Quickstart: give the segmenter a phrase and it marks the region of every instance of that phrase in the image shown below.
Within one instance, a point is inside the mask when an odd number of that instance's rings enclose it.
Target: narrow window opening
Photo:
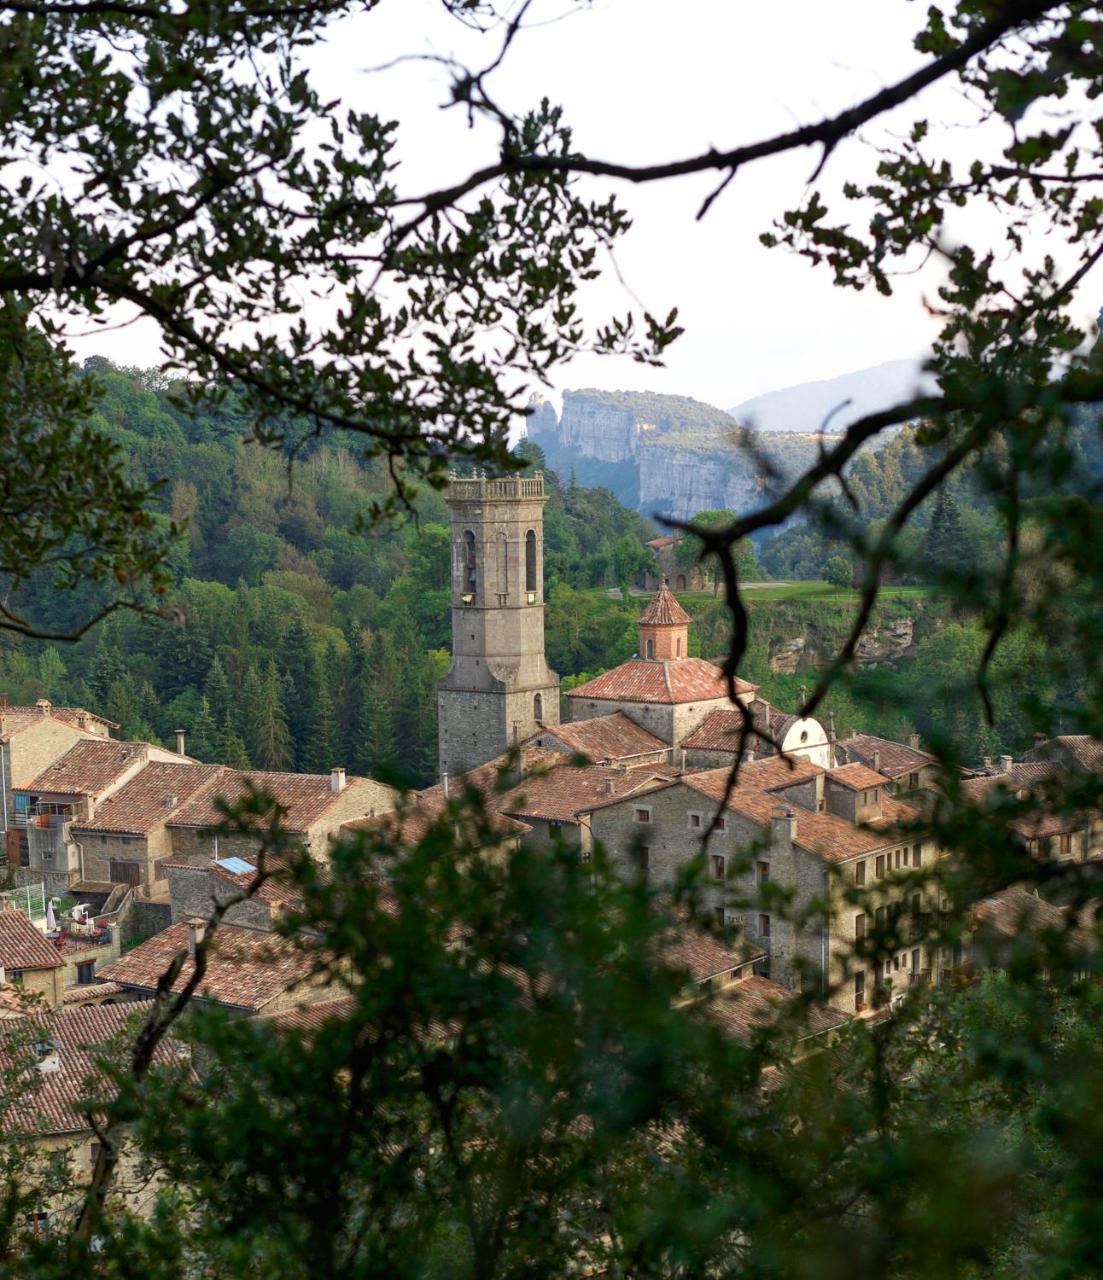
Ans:
[[[530,529],[526,534],[525,543],[525,559],[526,591],[534,593],[537,589],[537,545],[535,531]]]
[[[477,588],[477,567],[476,546],[474,533],[469,530],[464,532],[463,539],[463,561],[462,594],[475,596]]]

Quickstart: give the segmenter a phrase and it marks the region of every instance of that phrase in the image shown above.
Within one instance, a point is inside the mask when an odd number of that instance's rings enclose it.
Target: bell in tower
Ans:
[[[487,762],[538,731],[539,726],[559,724],[559,678],[547,665],[544,653],[543,562],[543,507],[547,500],[541,472],[529,477],[450,477],[446,497],[450,512],[452,551],[452,666],[438,687],[440,770],[454,776]]]

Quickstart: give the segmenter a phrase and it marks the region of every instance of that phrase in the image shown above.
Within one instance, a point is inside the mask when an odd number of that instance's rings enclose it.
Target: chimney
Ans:
[[[828,742],[833,746],[837,739],[834,712],[832,710],[828,712]]]
[[[686,765],[687,753],[685,747],[681,748],[679,757],[680,761],[680,771],[684,773],[686,770]]]
[[[1000,766],[999,773],[1006,774],[1010,773],[1013,765],[1013,757],[1010,755],[1001,755],[999,759]]]
[[[771,829],[771,844],[775,847],[781,847],[792,843],[796,836],[797,824],[795,814],[790,807],[781,805],[774,808],[770,821]]]
[[[333,767],[330,773],[330,788],[333,793],[338,794],[344,791],[347,785],[346,770],[342,767]]]
[[[41,1073],[55,1073],[60,1071],[60,1047],[55,1040],[37,1042],[34,1047],[37,1057],[37,1070]]]
[[[909,736],[908,744],[910,748],[917,751],[921,749],[921,739],[919,734],[912,732]]]
[[[51,703],[46,699],[40,699],[36,701],[36,707],[41,715],[48,715],[51,710]]]
[[[875,750],[873,753],[873,762],[872,767],[875,772],[880,772],[881,754],[879,750]]]
[[[992,757],[986,755],[982,760],[983,769],[986,774],[992,774]]]
[[[174,793],[166,794],[166,806],[171,809],[175,809],[179,803],[179,799],[178,795]]]
[[[445,769],[441,775],[443,794],[446,801],[449,797],[449,777],[448,773]]]
[[[197,947],[204,940],[207,920],[197,917],[192,917],[187,920],[188,938],[188,954],[193,960],[196,956]]]
[[[182,729],[175,730],[176,744],[176,752],[180,755],[186,755],[185,748],[186,731]]]
[[[615,795],[615,784],[613,776],[608,776],[605,780],[604,787],[606,795],[611,796]]]

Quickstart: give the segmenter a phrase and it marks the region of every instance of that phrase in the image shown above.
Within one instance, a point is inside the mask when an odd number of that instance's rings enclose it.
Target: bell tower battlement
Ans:
[[[535,733],[541,724],[559,724],[559,677],[547,667],[544,651],[543,548],[543,508],[547,500],[541,472],[532,477],[449,477],[446,499],[450,511],[452,564],[452,666],[438,687],[440,770],[454,776],[482,764]]]

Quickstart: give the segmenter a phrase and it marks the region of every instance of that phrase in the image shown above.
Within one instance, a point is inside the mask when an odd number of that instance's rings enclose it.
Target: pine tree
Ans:
[[[107,703],[109,690],[116,681],[127,678],[126,665],[113,642],[113,631],[105,628],[101,631],[87,671],[86,684],[96,705],[89,709],[102,712]]]
[[[310,773],[324,773],[344,762],[340,734],[336,716],[334,699],[329,682],[323,677],[319,682],[317,705],[314,721],[309,731],[303,756],[303,768]]]
[[[943,489],[930,525],[926,548],[926,559],[934,573],[960,573],[969,568],[973,558],[971,540],[965,525],[960,507],[952,491]]]
[[[356,742],[356,758],[358,771],[384,781],[397,777],[398,747],[397,740],[404,674],[393,640],[386,632],[379,632],[373,640],[367,658],[365,677],[361,684],[363,698]]]
[[[260,696],[256,706],[256,715],[251,726],[251,737],[248,742],[249,753],[256,767],[263,770],[280,771],[291,769],[294,762],[294,750],[281,694],[281,680],[274,663],[270,661],[266,674],[260,685]]]
[[[227,710],[217,740],[217,746],[214,756],[215,761],[236,769],[246,770],[252,767],[245,744],[235,729],[231,716]]]
[[[218,749],[218,730],[207,699],[204,697],[201,702],[200,714],[191,726],[187,748],[188,754],[204,762],[214,760]]]
[[[285,694],[289,728],[292,737],[296,764],[300,769],[305,768],[309,738],[318,718],[321,680],[310,630],[301,615],[295,614],[283,635],[280,659],[285,685]]]
[[[212,662],[203,687],[203,692],[209,706],[211,716],[216,725],[221,725],[226,716],[230,713],[233,705],[229,680],[220,658],[216,656]]]
[[[35,666],[37,675],[42,687],[43,695],[56,703],[63,701],[66,684],[67,668],[56,647],[51,645],[45,648],[38,657]]]
[[[181,625],[169,625],[162,627],[156,648],[158,692],[165,703],[189,688],[202,689],[212,661],[211,647],[206,633],[194,622],[188,621]]]

